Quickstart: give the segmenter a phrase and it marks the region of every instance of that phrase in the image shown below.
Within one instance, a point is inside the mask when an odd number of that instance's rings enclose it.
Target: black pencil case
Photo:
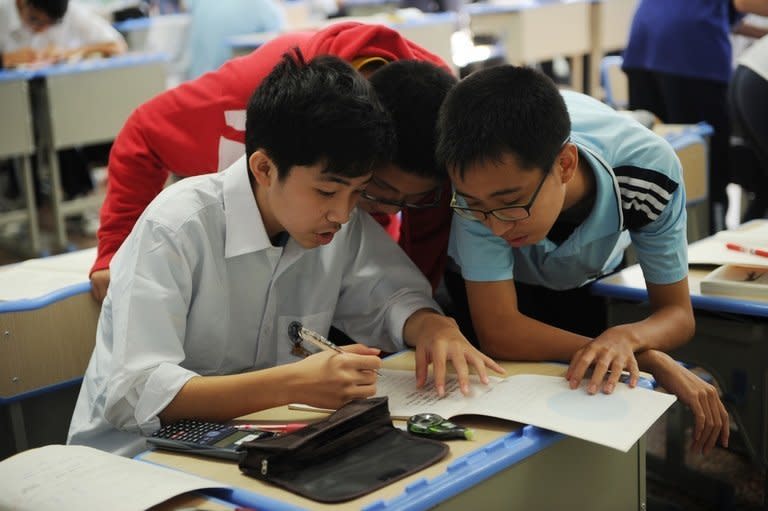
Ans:
[[[257,440],[244,444],[245,453],[239,464],[241,471],[250,476],[266,481],[313,500],[330,503],[340,502],[357,498],[431,465],[443,458],[449,450],[447,445],[441,442],[413,436],[393,426],[386,397],[351,401],[326,418],[287,435]]]

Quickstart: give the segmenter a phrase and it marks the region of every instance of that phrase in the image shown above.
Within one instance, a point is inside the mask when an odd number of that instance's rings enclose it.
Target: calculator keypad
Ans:
[[[175,422],[165,426],[153,434],[153,436],[173,440],[198,444],[211,445],[224,436],[234,433],[237,430],[231,426],[197,420],[188,419]]]

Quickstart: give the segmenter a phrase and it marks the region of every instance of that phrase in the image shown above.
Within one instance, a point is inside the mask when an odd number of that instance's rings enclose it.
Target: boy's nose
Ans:
[[[494,235],[501,237],[504,234],[517,227],[517,221],[503,221],[499,219],[492,215],[488,215],[484,223],[487,225]]]

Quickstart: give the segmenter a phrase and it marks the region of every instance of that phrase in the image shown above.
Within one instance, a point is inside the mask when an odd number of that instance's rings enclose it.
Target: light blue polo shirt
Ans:
[[[663,139],[634,121],[589,96],[569,91],[562,91],[572,122],[571,140],[594,172],[596,195],[593,208],[587,218],[559,245],[546,238],[535,245],[513,248],[483,224],[454,215],[448,253],[460,267],[464,279],[472,281],[498,281],[511,279],[556,290],[572,289],[586,284],[615,270],[621,261],[624,250],[631,242],[634,246],[646,281],[657,284],[667,284],[680,281],[688,274],[685,197],[681,165],[672,147]]]

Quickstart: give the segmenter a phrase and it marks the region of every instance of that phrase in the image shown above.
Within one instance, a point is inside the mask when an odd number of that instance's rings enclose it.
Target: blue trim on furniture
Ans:
[[[0,313],[21,312],[35,310],[45,307],[54,303],[82,293],[89,293],[91,288],[91,283],[87,281],[77,284],[67,286],[37,298],[14,300],[4,301],[0,301]]]

